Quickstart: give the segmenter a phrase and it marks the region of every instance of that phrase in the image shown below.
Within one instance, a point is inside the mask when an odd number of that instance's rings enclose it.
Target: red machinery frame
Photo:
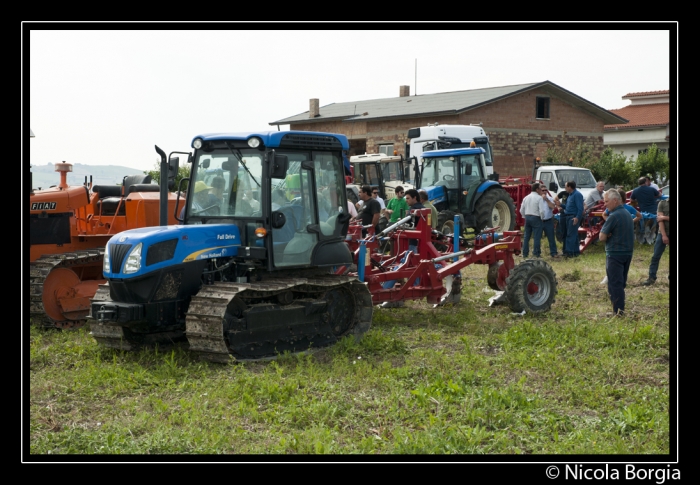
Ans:
[[[426,298],[428,303],[435,304],[446,303],[445,298],[459,295],[461,289],[459,271],[470,264],[485,264],[491,266],[499,263],[496,280],[499,288],[505,288],[505,280],[515,265],[514,256],[521,253],[521,231],[496,232],[497,228],[489,229],[468,241],[460,237],[458,251],[454,251],[453,238],[443,236],[432,229],[430,223],[430,209],[417,209],[410,215],[376,235],[373,228],[369,227],[367,237],[359,240],[362,228],[359,224],[350,226],[347,241],[353,253],[353,259],[358,268],[357,277],[368,284],[374,304]],[[387,237],[393,241],[393,254],[384,254],[380,249],[380,244]],[[417,240],[417,254],[409,250],[409,239]],[[441,280],[452,276],[450,294]],[[435,241],[447,247],[447,252],[441,252],[434,246]],[[415,220],[415,228],[402,227],[410,218]],[[392,288],[383,288],[383,282],[396,281]],[[347,272],[346,267],[338,268],[337,273]]]

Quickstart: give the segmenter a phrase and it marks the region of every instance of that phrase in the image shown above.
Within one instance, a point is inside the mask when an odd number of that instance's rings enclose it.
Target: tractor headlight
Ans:
[[[127,274],[136,272],[141,268],[141,263],[142,243],[138,243],[130,252],[126,260],[124,267],[123,273]]]
[[[106,245],[104,254],[103,265],[103,273],[107,273],[111,272],[110,260],[109,255],[109,245]]]
[[[250,148],[255,148],[259,147],[261,143],[261,139],[257,137],[251,137],[247,142]]]
[[[193,146],[195,149],[199,149],[201,148],[203,143],[201,138],[196,138],[193,142]]]

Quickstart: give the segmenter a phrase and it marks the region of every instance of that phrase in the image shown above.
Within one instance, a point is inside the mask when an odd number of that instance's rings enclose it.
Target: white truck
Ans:
[[[422,153],[431,150],[451,148],[469,148],[474,140],[476,147],[484,148],[485,174],[488,179],[493,173],[493,154],[489,139],[480,125],[452,125],[446,124],[440,125],[436,123],[409,129],[407,136],[410,141],[407,145],[407,158],[416,157],[419,164],[422,164]]]
[[[589,193],[596,189],[596,181],[592,173],[589,169],[570,165],[557,165],[544,163],[536,160],[534,166],[532,179],[543,183],[552,193],[556,194],[561,198],[566,195],[565,188],[565,183],[572,180],[576,182],[576,187],[582,194],[585,200]]]
[[[387,202],[395,196],[395,186],[400,186],[407,190],[415,187],[411,181],[408,161],[401,156],[393,156],[382,154],[371,154],[367,154],[353,156],[349,158],[353,173],[353,184],[346,184],[348,199],[355,203],[359,200],[359,191],[362,185],[369,185],[373,188],[378,188],[380,197]]]

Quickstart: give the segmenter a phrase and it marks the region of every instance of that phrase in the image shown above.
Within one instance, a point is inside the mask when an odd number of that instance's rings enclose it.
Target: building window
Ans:
[[[536,118],[541,119],[550,119],[550,97],[541,97],[537,96],[536,99]]]
[[[378,149],[380,154],[389,155],[389,156],[393,155],[394,149],[394,148],[393,144],[388,144],[384,145],[378,145]]]

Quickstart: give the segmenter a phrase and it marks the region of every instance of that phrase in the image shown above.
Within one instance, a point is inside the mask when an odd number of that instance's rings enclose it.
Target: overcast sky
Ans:
[[[676,53],[677,39],[657,24],[635,25],[649,30],[612,30],[624,26],[614,25],[608,30],[536,30],[525,24],[512,26],[526,30],[488,30],[488,24],[464,24],[465,30],[441,30],[413,23],[415,30],[381,30],[383,23],[356,30],[257,30],[256,24],[230,25],[230,30],[123,30],[119,24],[95,25],[96,30],[31,30],[29,46],[23,42],[23,62],[29,62],[29,81],[23,79],[22,113],[35,135],[23,162],[35,165],[61,162],[124,166],[146,170],[153,169],[157,161],[154,144],[166,151],[189,151],[192,138],[200,133],[275,130],[269,123],[309,110],[309,99],[318,97],[321,106],[341,102],[397,97],[401,84],[410,86],[411,96],[537,82],[548,80],[605,109],[621,108],[630,102],[620,99],[629,92],[676,89],[677,58],[670,59],[671,42]]]

